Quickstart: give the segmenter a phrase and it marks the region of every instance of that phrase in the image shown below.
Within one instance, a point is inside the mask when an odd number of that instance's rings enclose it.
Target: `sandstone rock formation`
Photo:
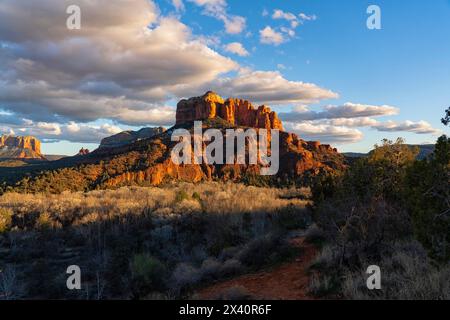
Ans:
[[[30,136],[19,136],[5,135],[0,137],[0,158],[7,159],[44,159],[44,157],[41,153],[41,144],[39,140],[34,137]]]
[[[246,100],[230,98],[225,101],[222,97],[211,91],[200,97],[196,97],[180,101],[177,106],[176,125],[198,120],[205,120],[219,117],[236,126],[283,130],[282,122],[278,118],[277,114],[268,107],[263,105],[258,107],[253,106],[252,103]]]
[[[212,92],[208,92],[203,96],[183,100],[178,104],[176,117],[178,126],[182,124],[191,131],[194,121],[220,118],[232,125],[239,127],[253,127],[257,129],[280,129],[280,168],[278,176],[293,179],[316,175],[323,171],[331,171],[344,169],[343,158],[335,149],[328,145],[323,145],[317,141],[308,142],[303,140],[295,134],[283,131],[283,126],[276,113],[265,106],[256,108],[248,101],[237,99],[230,99],[226,100]],[[214,179],[238,181],[249,175],[258,176],[261,168],[257,165],[205,165],[174,165],[170,159],[170,152],[173,147],[170,137],[169,133],[163,134],[151,140],[145,145],[145,150],[152,150],[151,158],[158,157],[149,167],[113,175],[105,183],[108,187],[112,187],[131,184],[144,184],[159,185],[168,179],[195,182]],[[141,157],[141,151],[136,153],[136,148],[144,150],[144,146],[132,145],[131,149],[116,151],[121,154],[132,151],[133,157]],[[223,121],[210,121],[202,130],[214,127],[222,130],[224,135],[226,128],[222,126]],[[137,164],[148,160],[149,154],[138,160],[134,160]],[[204,149],[207,143],[202,143]],[[126,162],[130,163],[130,157]]]
[[[110,137],[108,137],[102,140],[99,149],[111,148],[115,148],[123,146],[140,140],[147,139],[151,138],[162,133],[166,131],[166,129],[162,127],[158,127],[154,128],[144,128],[138,131],[125,131]]]
[[[76,191],[91,190],[97,188],[112,188],[130,185],[159,185],[171,180],[193,182],[213,180],[226,181],[252,181],[264,179],[260,174],[262,166],[254,164],[197,164],[175,165],[171,159],[171,152],[178,142],[172,141],[171,134],[176,127],[166,131],[162,128],[146,129],[137,132],[129,131],[104,139],[99,149],[83,157],[60,160],[63,170],[53,171],[51,175],[43,174],[43,178],[36,176],[36,191],[45,188],[59,192],[65,189]],[[235,127],[240,128],[253,127],[258,131],[262,129],[280,129],[279,136],[280,141],[279,158],[280,167],[277,175],[269,178],[274,182],[285,181],[289,183],[296,182],[307,183],[320,173],[340,171],[345,168],[344,157],[329,145],[323,145],[319,142],[306,142],[297,135],[283,131],[283,127],[275,112],[264,106],[256,108],[249,102],[241,99],[229,99],[225,101],[216,94],[209,92],[203,96],[181,101],[178,105],[176,123],[193,134],[195,120],[206,120],[203,125],[203,131],[214,128],[220,130],[225,137],[226,130]],[[33,182],[26,181],[28,190],[34,190]],[[65,186],[51,181],[67,181]],[[212,142],[203,141],[203,149]],[[244,158],[248,159],[249,147]],[[227,142],[224,138],[224,149]]]
[[[77,155],[81,156],[88,155],[90,153],[89,149],[81,148]]]

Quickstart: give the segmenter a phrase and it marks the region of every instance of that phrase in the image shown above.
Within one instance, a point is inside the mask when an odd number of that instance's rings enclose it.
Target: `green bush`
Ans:
[[[164,281],[167,271],[165,265],[158,260],[158,259],[146,254],[138,254],[133,257],[131,263],[131,267],[133,288],[133,292],[135,297],[139,298],[144,296],[152,292],[164,291],[165,285]]]
[[[255,269],[260,268],[266,265],[276,263],[277,261],[281,261],[288,258],[292,252],[286,242],[278,235],[273,234],[269,234],[254,239],[247,243],[237,255],[237,259],[245,265]]]
[[[12,211],[8,209],[2,208],[0,208],[0,233],[7,232],[11,228],[12,222]]]
[[[189,200],[190,198],[186,191],[182,190],[180,191],[176,194],[176,198],[175,199],[176,203],[179,203],[185,200]]]
[[[361,278],[355,279],[370,264],[383,265],[398,258],[404,258],[405,263],[392,265],[389,273],[394,275],[391,280],[397,288],[392,289],[388,295],[375,296],[372,298],[420,298],[422,292],[424,298],[442,298],[448,287],[431,290],[439,280],[448,276],[448,271],[439,272],[440,265],[433,269],[433,264],[440,261],[445,267],[450,255],[450,139],[444,136],[438,139],[433,156],[421,161],[416,160],[417,149],[405,145],[403,140],[399,139],[395,142],[386,140],[365,158],[355,161],[343,176],[324,176],[313,188],[315,204],[314,216],[318,227],[323,230],[325,238],[333,250],[324,250],[313,266],[318,271],[311,284],[312,292],[319,295],[327,295],[334,294],[351,298],[369,298]],[[406,249],[397,245],[399,241],[406,243],[414,243],[414,238],[420,241],[435,260],[420,259],[416,259],[415,252],[421,252],[419,243],[410,257]],[[409,286],[400,284],[411,278],[408,266],[416,268],[415,273],[432,274],[432,277],[423,277]]]
[[[405,201],[408,208],[411,213],[413,222],[415,235],[431,253],[433,257],[443,261],[450,259],[450,138],[442,136],[438,141],[434,152],[430,159],[426,159],[422,161],[418,161],[409,169],[406,177],[405,192]]]
[[[192,196],[192,199],[199,201],[201,203],[202,200],[200,194],[198,192],[194,192]]]

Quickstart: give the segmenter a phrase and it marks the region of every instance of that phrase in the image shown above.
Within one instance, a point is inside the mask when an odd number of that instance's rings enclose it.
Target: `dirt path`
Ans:
[[[309,278],[307,270],[311,262],[315,257],[317,253],[317,249],[314,245],[305,243],[303,236],[290,239],[291,244],[296,247],[302,248],[302,253],[295,261],[283,264],[269,271],[246,275],[215,284],[199,291],[196,295],[201,299],[213,299],[230,288],[237,287],[243,287],[251,294],[252,299],[273,300],[303,300],[314,299],[308,293],[308,288]]]

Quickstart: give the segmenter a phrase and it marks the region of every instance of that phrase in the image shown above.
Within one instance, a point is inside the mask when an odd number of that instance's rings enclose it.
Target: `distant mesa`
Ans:
[[[162,127],[157,127],[155,128],[144,128],[138,131],[125,131],[110,137],[104,138],[101,142],[99,149],[105,149],[112,148],[110,149],[121,147],[126,145],[131,144],[140,140],[148,139],[165,132],[167,130]]]
[[[20,136],[4,135],[0,137],[0,159],[34,159],[45,160],[45,158],[41,152],[41,142],[37,138],[30,136]]]

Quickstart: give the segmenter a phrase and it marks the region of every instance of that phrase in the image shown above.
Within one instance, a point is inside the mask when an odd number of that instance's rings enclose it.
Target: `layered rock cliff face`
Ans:
[[[5,135],[0,137],[0,158],[21,159],[42,159],[44,158],[41,152],[41,144],[39,140],[34,137],[30,136],[17,136]]]
[[[276,129],[283,130],[282,122],[278,118],[277,114],[268,107],[263,105],[258,107],[253,106],[252,103],[246,100],[230,98],[225,100],[217,94],[213,92],[208,92],[200,97],[196,97],[180,101],[177,106],[176,123],[180,124],[197,120],[203,120],[212,119],[219,117],[236,126],[270,129]]]
[[[224,136],[226,127],[250,127],[258,129],[280,129],[280,169],[277,175],[294,179],[316,175],[324,171],[336,171],[344,169],[343,156],[338,153],[336,149],[316,141],[308,142],[303,140],[295,134],[283,131],[283,126],[276,113],[271,111],[267,106],[254,107],[251,102],[240,99],[231,99],[225,100],[215,93],[208,91],[205,95],[180,101],[177,107],[177,125],[182,125],[192,131],[194,121],[204,120],[203,130],[210,128],[222,129]],[[152,149],[152,160],[155,156],[159,158],[146,168],[127,172],[113,176],[104,183],[109,187],[133,184],[144,184],[159,185],[168,179],[195,182],[214,179],[238,181],[250,175],[258,176],[261,168],[259,165],[209,165],[205,164],[179,165],[173,164],[170,158],[170,153],[175,144],[170,139],[170,129],[167,134],[163,134],[146,144],[146,150]],[[138,148],[136,143],[131,149]],[[205,149],[208,143],[203,143]],[[142,163],[143,159],[136,163]]]
[[[166,131],[166,129],[162,127],[158,127],[156,128],[144,128],[138,131],[125,131],[110,137],[103,139],[99,147],[100,149],[111,148],[115,148],[119,147],[136,142],[136,141],[144,139],[148,139],[160,134]]]

